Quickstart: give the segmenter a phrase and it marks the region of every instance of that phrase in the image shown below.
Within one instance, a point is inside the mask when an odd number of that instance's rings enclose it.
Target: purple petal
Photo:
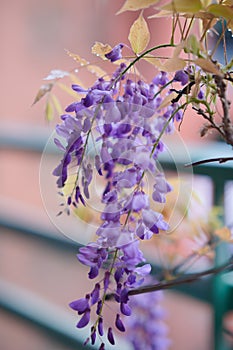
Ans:
[[[124,288],[121,292],[120,296],[122,304],[123,303],[127,303],[128,299],[129,301],[128,293],[128,289],[126,288]]]
[[[103,301],[99,300],[97,305],[96,314],[99,315],[100,315],[100,313],[102,309],[102,302]]]
[[[100,336],[103,336],[104,335],[103,324],[103,320],[101,316],[98,323],[98,331]]]
[[[82,328],[86,326],[88,324],[90,320],[90,309],[88,309],[84,314],[76,326],[78,328]]]
[[[107,337],[109,341],[112,345],[115,345],[115,342],[113,334],[112,329],[110,326],[108,329]]]
[[[138,274],[142,276],[144,276],[148,275],[151,271],[151,266],[150,264],[146,264],[140,267],[137,267],[134,271]]]
[[[118,313],[116,317],[115,325],[118,330],[122,332],[125,332],[125,328],[123,323],[121,319],[120,320],[120,316]]]
[[[96,331],[94,327],[92,327],[91,330],[91,344],[94,345],[96,340]]]
[[[110,280],[110,272],[108,271],[105,272],[104,283],[104,290],[106,291],[108,288]]]
[[[86,93],[88,90],[85,89],[79,85],[75,84],[72,84],[72,89],[77,92],[80,93]]]
[[[174,81],[182,82],[181,83],[182,85],[186,85],[188,83],[189,79],[189,78],[188,74],[183,71],[184,70],[180,70],[176,72],[174,77]]]
[[[131,315],[131,309],[127,304],[123,303],[121,303],[120,306],[121,313],[124,315],[129,316]]]
[[[96,155],[95,158],[95,166],[100,176],[104,175],[102,173],[101,167],[101,163],[99,155]]]
[[[99,272],[99,270],[97,266],[92,266],[88,274],[89,279],[93,279],[97,277]]]
[[[54,142],[55,144],[58,148],[59,149],[63,151],[65,151],[65,147],[64,147],[59,139],[55,138],[54,137]]]
[[[91,294],[91,304],[93,305],[98,302],[99,298],[100,290],[100,284],[98,283],[96,283],[95,287]]]
[[[111,61],[112,62],[113,62],[122,58],[121,49],[122,51],[123,45],[124,44],[119,44],[113,48],[109,53],[105,54],[105,57]]]
[[[83,298],[76,300],[70,303],[69,305],[73,310],[83,313],[81,312],[85,312],[89,307],[89,298]]]

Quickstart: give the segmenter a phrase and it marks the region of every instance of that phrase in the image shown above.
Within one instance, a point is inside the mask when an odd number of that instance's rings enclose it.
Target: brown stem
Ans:
[[[232,161],[233,159],[233,157],[222,157],[218,158],[212,158],[198,161],[186,164],[185,163],[185,167],[196,166],[208,163],[215,162],[219,162],[220,164],[223,163],[230,161]]]
[[[156,284],[142,287],[130,290],[128,293],[129,296],[141,294],[163,290],[180,285],[196,281],[205,276],[212,274],[217,274],[223,272],[223,271],[232,270],[233,266],[233,261],[232,257],[231,257],[228,262],[218,267],[214,267],[205,271],[191,274],[187,274],[179,278],[168,281],[163,281]],[[107,295],[106,300],[110,300],[114,298],[114,293],[112,293]]]

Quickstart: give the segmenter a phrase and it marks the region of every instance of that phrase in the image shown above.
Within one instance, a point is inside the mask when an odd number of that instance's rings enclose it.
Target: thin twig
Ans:
[[[233,261],[232,257],[231,257],[228,262],[218,267],[214,267],[205,271],[191,274],[187,274],[181,277],[168,281],[163,281],[156,284],[142,287],[130,290],[129,290],[128,294],[129,296],[141,294],[163,290],[180,285],[196,281],[202,278],[211,274],[217,274],[223,272],[223,271],[232,270],[233,266]],[[110,300],[114,298],[115,295],[116,294],[112,293],[107,295],[106,300]]]
[[[224,163],[228,161],[232,161],[233,159],[233,157],[221,157],[219,158],[212,158],[198,161],[186,164],[185,163],[185,167],[197,166],[200,165],[208,163],[215,162]]]

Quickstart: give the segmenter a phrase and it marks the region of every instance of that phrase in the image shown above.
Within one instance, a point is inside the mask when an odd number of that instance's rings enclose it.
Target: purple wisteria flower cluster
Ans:
[[[171,187],[157,165],[158,156],[165,149],[160,137],[165,133],[171,133],[174,128],[174,120],[181,120],[182,116],[177,102],[163,106],[164,97],[170,94],[169,82],[166,72],[161,72],[148,84],[141,80],[137,81],[130,79],[126,63],[121,63],[110,79],[99,78],[91,88],[85,89],[78,85],[72,85],[73,91],[83,94],[83,98],[73,103],[66,108],[66,114],[62,115],[62,123],[58,125],[56,130],[59,137],[64,139],[65,143],[56,138],[55,143],[63,153],[62,160],[54,171],[60,191],[65,187],[70,175],[75,176],[73,187],[66,199],[66,206],[68,211],[73,207],[86,204],[90,197],[90,185],[92,181],[94,172],[105,180],[106,185],[103,191],[100,201],[104,208],[100,214],[102,223],[96,232],[97,238],[95,242],[91,242],[79,250],[78,258],[81,263],[89,267],[88,277],[93,280],[100,276],[92,291],[82,298],[72,302],[69,306],[76,311],[80,317],[76,328],[82,328],[91,323],[90,337],[85,342],[96,343],[97,334],[102,338],[104,331],[103,309],[108,292],[114,293],[115,300],[119,305],[115,318],[115,326],[120,332],[125,332],[125,326],[121,316],[131,316],[131,309],[128,293],[130,289],[140,286],[151,270],[151,266],[147,262],[140,248],[140,242],[149,239],[155,234],[168,229],[168,225],[161,214],[153,209],[152,202],[164,203],[166,194],[171,191]],[[123,45],[119,44],[107,57],[111,61],[118,60]],[[151,194],[147,193],[145,186],[145,179],[148,173],[153,180],[153,190]],[[106,332],[108,340],[111,344],[115,344],[113,328],[109,327]],[[176,73],[176,80],[182,84],[188,77],[185,72]],[[88,150],[90,146],[94,139],[94,150],[90,156]],[[157,349],[152,338],[151,346],[147,345],[146,349]],[[156,311],[149,310],[153,319],[157,317]],[[101,267],[105,269],[104,275],[100,274]],[[91,312],[94,316],[95,309],[95,320],[91,321]],[[102,342],[99,349],[104,349],[105,345]]]

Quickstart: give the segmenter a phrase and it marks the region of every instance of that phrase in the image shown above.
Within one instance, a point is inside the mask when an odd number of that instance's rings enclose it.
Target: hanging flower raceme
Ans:
[[[86,90],[77,85],[73,85],[73,90],[84,95],[81,99],[67,107],[66,114],[62,116],[62,122],[57,128],[57,135],[65,141],[56,138],[55,142],[63,153],[63,157],[60,163],[54,171],[54,175],[58,177],[57,184],[59,190],[64,189],[71,176],[74,184],[66,199],[66,203],[68,207],[84,205],[91,197],[90,185],[95,171],[97,176],[105,178],[106,184],[99,202],[103,207],[100,215],[102,222],[96,233],[96,240],[81,248],[78,255],[79,261],[90,268],[88,276],[91,280],[95,280],[93,290],[84,297],[71,303],[70,307],[76,311],[80,317],[76,327],[82,328],[90,324],[91,328],[90,336],[86,342],[96,343],[97,333],[101,338],[105,332],[103,310],[108,293],[111,292],[119,306],[115,316],[115,326],[119,331],[124,332],[125,328],[123,316],[131,316],[131,306],[128,294],[129,290],[142,284],[145,277],[151,272],[151,267],[146,261],[140,248],[140,242],[149,239],[155,234],[168,229],[168,225],[164,220],[162,214],[153,210],[150,203],[157,202],[164,203],[166,195],[171,189],[156,164],[159,155],[164,149],[161,139],[162,134],[172,132],[174,120],[179,119],[177,115],[179,107],[177,102],[165,107],[161,106],[164,96],[169,93],[169,85],[165,87],[168,81],[167,74],[162,71],[149,85],[140,79],[137,83],[127,75],[127,67],[122,63],[109,81],[101,78],[90,88]],[[112,61],[119,58],[122,47],[121,43],[105,56]],[[148,174],[153,178],[153,194],[148,194],[145,187],[145,179]],[[99,146],[95,148],[95,154],[89,156],[87,152],[91,138]],[[108,340],[111,344],[115,343],[113,327],[108,327],[106,334]],[[180,72],[175,78],[183,84],[185,77]],[[105,269],[104,277],[96,279],[100,274],[101,267]],[[105,349],[102,342],[99,349]]]

